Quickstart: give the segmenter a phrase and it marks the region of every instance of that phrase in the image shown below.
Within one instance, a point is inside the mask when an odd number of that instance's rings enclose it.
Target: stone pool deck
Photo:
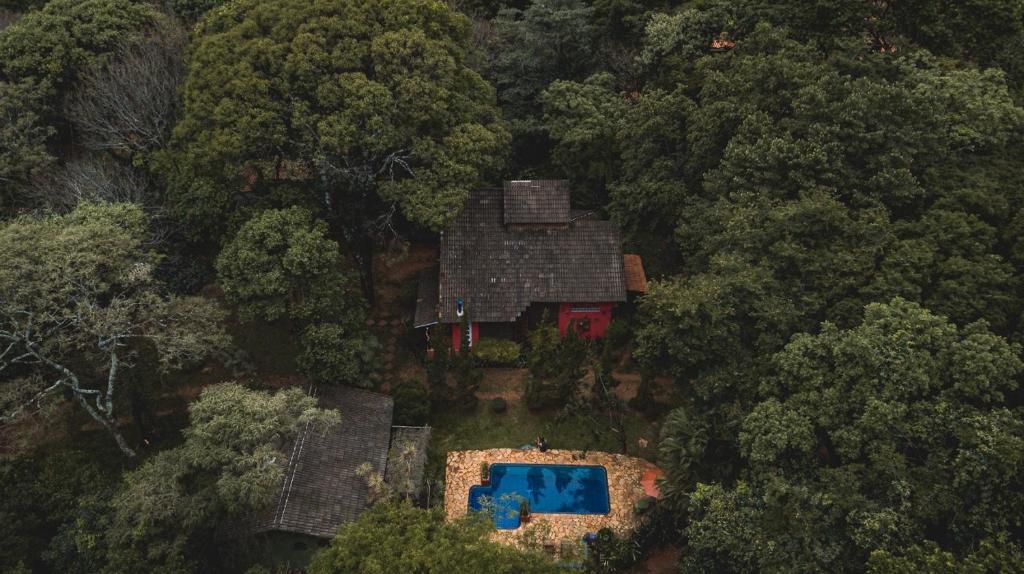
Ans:
[[[545,514],[533,513],[528,523],[513,530],[495,530],[491,539],[518,546],[530,543],[538,543],[557,550],[563,540],[578,542],[584,534],[608,528],[621,535],[632,530],[638,523],[633,504],[646,496],[641,480],[645,472],[658,467],[642,459],[616,454],[562,450],[539,451],[514,449],[491,449],[471,451],[453,451],[448,453],[446,470],[445,507],[447,520],[453,520],[467,514],[470,487],[480,483],[480,462],[543,464],[596,465],[605,467],[608,479],[610,511],[607,515]]]

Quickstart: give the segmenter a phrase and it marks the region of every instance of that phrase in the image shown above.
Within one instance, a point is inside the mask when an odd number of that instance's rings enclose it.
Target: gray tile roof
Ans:
[[[611,222],[597,219],[582,212],[571,212],[569,228],[514,231],[503,225],[503,189],[485,189],[473,192],[459,215],[443,232],[441,242],[439,285],[439,309],[441,322],[452,323],[460,321],[456,314],[456,299],[463,298],[468,316],[475,322],[513,322],[532,302],[621,302],[627,300],[619,227]]]
[[[368,491],[365,481],[356,475],[356,469],[368,461],[378,473],[384,473],[389,446],[392,419],[393,401],[389,396],[359,389],[340,387],[322,387],[321,407],[339,409],[342,422],[328,429],[307,426],[293,444],[283,450],[289,454],[288,466],[278,501],[257,518],[257,531],[275,530],[300,533],[323,538],[333,537],[338,526],[346,522],[354,521],[366,507]]]
[[[570,213],[570,190],[568,180],[520,180],[504,182],[503,196],[504,206],[504,224],[568,224]]]

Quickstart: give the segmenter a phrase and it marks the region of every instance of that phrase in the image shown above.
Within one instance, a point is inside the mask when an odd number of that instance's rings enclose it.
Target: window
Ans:
[[[600,308],[597,306],[591,306],[573,305],[570,309],[570,313],[596,313],[600,312]]]

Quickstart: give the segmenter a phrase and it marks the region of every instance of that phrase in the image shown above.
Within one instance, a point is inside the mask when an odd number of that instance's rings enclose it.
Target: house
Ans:
[[[517,338],[546,314],[556,320],[563,336],[571,328],[584,338],[601,338],[611,322],[613,306],[626,301],[628,293],[645,293],[647,284],[639,256],[622,254],[620,229],[615,223],[600,219],[595,213],[571,209],[569,183],[563,180],[506,181],[501,189],[480,189],[471,193],[461,213],[442,231],[438,267],[421,274],[414,325],[418,328],[439,324],[448,326],[453,348],[459,350],[463,338],[462,325],[467,324],[465,336],[470,345],[481,337]]]
[[[318,399],[319,406],[339,410],[341,422],[329,428],[320,428],[313,424],[307,424],[292,443],[285,448],[284,479],[275,501],[264,511],[253,518],[252,530],[268,537],[267,544],[281,545],[281,540],[303,549],[314,548],[333,536],[340,525],[357,519],[369,502],[369,487],[366,480],[356,470],[368,463],[375,474],[382,476],[396,473],[399,461],[405,480],[419,482],[422,478],[430,427],[392,427],[393,400],[390,396],[365,390],[342,386],[321,387]],[[420,450],[412,460],[395,461],[389,454],[397,446],[404,450],[410,445]]]

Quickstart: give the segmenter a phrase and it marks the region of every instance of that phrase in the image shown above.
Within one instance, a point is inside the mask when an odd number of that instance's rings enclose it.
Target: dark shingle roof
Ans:
[[[522,180],[503,182],[504,224],[565,224],[569,222],[570,208],[570,193],[568,181],[563,180]]]
[[[418,287],[413,326],[417,328],[433,325],[438,322],[438,268],[434,267],[421,272],[418,277]]]
[[[356,469],[364,463],[370,463],[378,473],[384,474],[389,445],[393,404],[390,396],[348,387],[326,387],[319,403],[326,408],[335,408],[340,411],[341,422],[326,430],[310,425],[302,431],[294,443],[284,450],[290,455],[284,481],[277,501],[258,520],[258,531],[274,530],[300,533],[323,538],[333,537],[338,526],[346,522],[354,521],[366,507],[368,491],[365,481],[356,475]]]
[[[625,281],[619,228],[614,223],[586,216],[580,212],[572,212],[573,220],[567,229],[512,231],[502,224],[502,189],[473,191],[459,216],[448,226],[442,235],[439,282],[439,308],[441,322],[451,323],[460,321],[455,312],[456,299],[463,298],[470,320],[477,322],[513,322],[533,302],[620,302],[626,299]]]

